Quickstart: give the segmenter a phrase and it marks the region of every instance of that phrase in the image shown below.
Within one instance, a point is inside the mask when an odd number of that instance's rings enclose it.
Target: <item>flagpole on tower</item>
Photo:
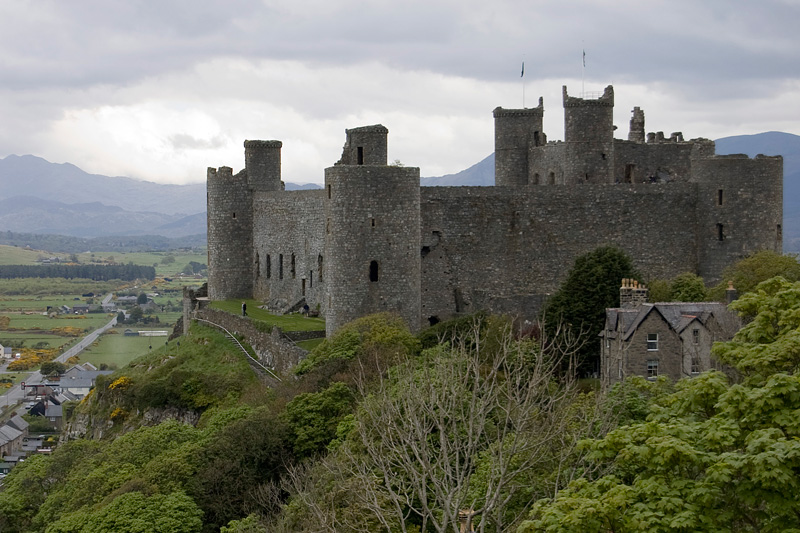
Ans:
[[[523,57],[521,71],[522,93],[522,107],[524,110],[525,106],[525,93],[524,72],[524,55]]]
[[[582,97],[585,97],[585,68],[586,64],[585,59],[586,55],[585,50],[585,46],[582,50]]]

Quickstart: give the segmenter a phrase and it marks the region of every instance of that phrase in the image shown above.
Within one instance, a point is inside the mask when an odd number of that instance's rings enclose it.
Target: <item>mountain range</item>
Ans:
[[[54,234],[85,238],[93,238],[114,236],[131,237],[150,235],[172,238],[194,237],[195,242],[203,240],[206,232],[206,192],[204,183],[183,185],[161,184],[124,177],[112,177],[88,173],[69,163],[57,164],[32,155],[10,155],[0,160],[0,231],[39,234]],[[717,139],[716,146],[718,154],[744,153],[752,157],[759,154],[784,156],[784,247],[786,251],[800,252],[800,136],[781,132],[767,132],[753,135],[742,135]],[[494,184],[494,153],[459,173],[421,179],[422,186],[456,186],[460,185],[489,186]],[[286,182],[286,190],[320,188],[317,184],[300,185]]]

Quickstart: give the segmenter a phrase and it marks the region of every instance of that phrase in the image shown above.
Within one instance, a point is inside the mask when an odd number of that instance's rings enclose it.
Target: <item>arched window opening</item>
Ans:
[[[379,279],[379,266],[377,261],[374,260],[370,262],[369,269],[369,278],[370,282],[377,282]]]

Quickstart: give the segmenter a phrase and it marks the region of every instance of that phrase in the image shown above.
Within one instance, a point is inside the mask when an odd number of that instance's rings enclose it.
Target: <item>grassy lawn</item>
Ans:
[[[112,368],[121,368],[128,365],[131,361],[149,352],[151,345],[153,349],[164,347],[167,337],[127,337],[123,335],[124,328],[113,328],[118,333],[107,333],[101,336],[97,342],[78,355],[81,362],[89,362],[98,367],[103,363]],[[130,329],[160,329],[157,324],[152,327],[132,328]]]
[[[257,308],[261,303],[254,300],[246,300],[248,316],[253,320],[267,324],[269,326],[276,325],[284,331],[316,331],[325,330],[325,323],[324,319],[316,317],[306,317],[298,313],[286,315],[274,315],[265,310]],[[219,309],[234,314],[241,314],[241,306],[242,300],[227,300],[225,301],[215,301],[210,304],[212,308]]]
[[[326,338],[319,338],[315,339],[311,339],[302,341],[296,343],[299,347],[304,349],[310,351],[317,346],[323,342]]]

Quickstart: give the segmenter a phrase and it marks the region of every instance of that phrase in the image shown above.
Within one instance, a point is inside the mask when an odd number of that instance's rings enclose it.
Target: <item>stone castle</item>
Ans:
[[[326,170],[323,190],[284,191],[281,179],[281,141],[245,141],[245,168],[234,175],[230,167],[210,168],[207,175],[209,299],[254,298],[279,311],[297,310],[306,305],[326,318],[328,335],[349,321],[369,313],[388,311],[401,315],[414,330],[460,314],[484,310],[532,318],[565,277],[577,256],[606,244],[623,248],[646,277],[668,279],[686,271],[699,274],[709,283],[717,283],[724,267],[757,250],[782,250],[782,157],[715,156],[715,142],[705,139],[684,140],[682,134],[645,133],[643,110],[634,107],[627,140],[614,139],[612,86],[596,98],[575,98],[562,89],[565,121],[564,141],[548,142],[542,128],[544,108],[541,97],[537,108],[495,109],[495,187],[420,187],[419,168],[387,165],[387,129],[381,125],[348,129],[341,159]]]

